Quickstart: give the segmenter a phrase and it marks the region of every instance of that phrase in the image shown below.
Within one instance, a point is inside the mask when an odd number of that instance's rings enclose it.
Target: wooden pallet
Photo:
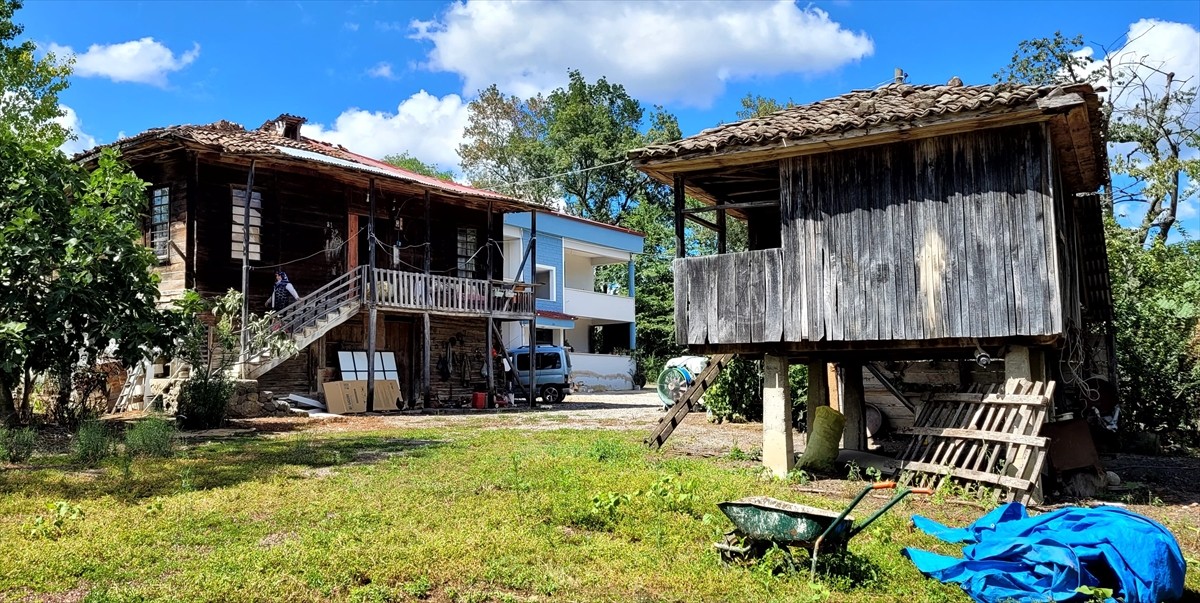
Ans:
[[[713,355],[709,363],[679,400],[668,409],[667,413],[659,422],[651,435],[643,441],[650,449],[657,449],[661,447],[698,401],[703,394],[716,380],[718,376],[732,358],[732,354]]]
[[[915,486],[938,487],[948,479],[965,480],[1000,489],[1007,499],[1027,503],[1031,496],[1040,498],[1040,476],[1046,453],[1048,438],[1038,436],[1049,410],[1055,384],[1012,379],[999,391],[994,386],[977,392],[934,395],[920,407],[913,427],[897,430],[902,434],[911,436],[902,453],[888,465],[897,472],[915,473]]]

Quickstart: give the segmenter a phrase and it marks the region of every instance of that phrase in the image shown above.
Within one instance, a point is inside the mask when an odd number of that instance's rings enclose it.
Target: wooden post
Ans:
[[[727,219],[725,209],[722,207],[724,203],[723,199],[717,199],[716,203],[717,207],[717,214],[716,218],[718,242],[718,254],[725,254],[727,246]]]
[[[493,269],[492,259],[493,231],[493,213],[492,201],[489,199],[486,225],[487,237],[485,244],[488,250],[485,257],[487,285],[485,290],[488,311],[486,321],[486,350],[484,356],[484,362],[487,369],[487,393],[488,407],[493,399],[495,386],[494,373],[493,348],[494,344],[493,337],[493,310],[496,299],[492,291]]]
[[[537,349],[536,335],[537,307],[536,282],[533,282],[533,311],[530,319],[529,332],[529,348],[528,365],[529,383],[528,396],[529,408],[533,407],[538,393],[536,381]],[[537,237],[537,211],[531,211],[529,255],[532,262],[531,271],[532,276],[531,281],[536,280],[537,266],[536,241]]]
[[[675,174],[673,183],[676,256],[678,258],[686,257],[685,232],[684,214],[685,200],[684,179],[681,174]]]
[[[809,363],[808,368],[809,379],[808,384],[808,393],[806,407],[806,435],[811,437],[817,408],[821,406],[829,406],[829,383],[826,363]]]
[[[376,267],[376,246],[377,242],[375,228],[376,196],[374,192],[375,180],[369,178],[368,197],[369,216],[368,221],[368,270],[369,312],[368,339],[366,412],[372,412],[374,408],[375,372],[375,358],[377,347],[377,287],[375,271]]]
[[[863,372],[863,366],[861,362],[840,362],[842,389],[842,412],[846,419],[843,443],[844,449],[863,451],[867,450]]]
[[[763,388],[763,463],[776,477],[786,477],[794,463],[794,450],[792,432],[792,411],[790,385],[788,378],[789,361],[786,356],[768,355],[764,355],[763,370],[764,375]]]
[[[431,386],[430,374],[431,356],[431,345],[430,338],[431,332],[430,315],[427,310],[429,290],[429,278],[431,271],[431,222],[430,191],[424,190],[424,218],[425,224],[424,259],[423,266],[426,279],[425,286],[425,292],[426,298],[424,302],[426,310],[423,314],[423,369],[422,380],[424,404],[428,406]]]

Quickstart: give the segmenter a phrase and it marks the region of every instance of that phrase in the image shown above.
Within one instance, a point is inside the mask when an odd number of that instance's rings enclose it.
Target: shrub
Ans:
[[[89,420],[80,425],[73,448],[73,456],[76,461],[88,466],[94,466],[108,456],[111,451],[112,445],[107,429],[102,423],[94,420]]]
[[[133,425],[125,434],[125,445],[126,453],[131,456],[171,457],[174,453],[176,434],[174,423],[159,417],[149,417]]]
[[[17,430],[11,430],[0,428],[0,455],[13,463],[20,463],[30,459],[35,448],[36,438],[36,432],[30,428],[25,428]]]
[[[180,426],[185,429],[208,429],[220,427],[225,422],[228,400],[234,390],[234,383],[221,373],[216,372],[206,375],[196,375],[182,384],[179,392],[177,418]]]

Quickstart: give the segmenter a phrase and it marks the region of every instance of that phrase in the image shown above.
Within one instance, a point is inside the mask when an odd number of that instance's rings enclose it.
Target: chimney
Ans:
[[[907,78],[908,74],[904,72],[903,68],[896,67],[894,73],[894,82],[897,84],[903,84]]]
[[[298,141],[300,140],[301,127],[307,120],[306,118],[284,113],[275,119],[264,124],[263,130],[273,131],[276,135]]]

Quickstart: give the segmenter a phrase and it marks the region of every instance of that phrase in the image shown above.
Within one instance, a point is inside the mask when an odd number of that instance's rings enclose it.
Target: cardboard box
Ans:
[[[328,410],[331,414],[349,414],[366,412],[367,390],[367,383],[364,379],[353,381],[336,381],[326,382],[322,384]],[[375,398],[373,407],[375,411],[391,411],[398,410],[397,402],[402,402],[402,397],[398,383],[391,380],[380,380],[375,383]]]

